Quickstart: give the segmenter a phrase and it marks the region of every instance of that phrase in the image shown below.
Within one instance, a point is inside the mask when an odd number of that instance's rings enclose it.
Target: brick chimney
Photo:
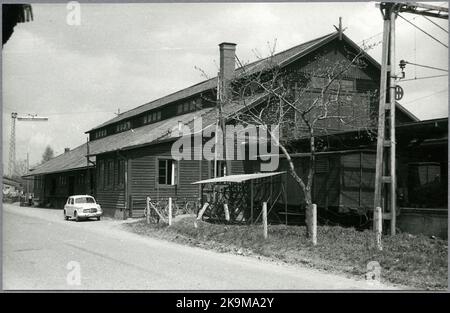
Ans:
[[[64,153],[66,153],[70,151],[70,148],[66,148],[68,147],[64,148]]]
[[[223,99],[225,101],[231,97],[230,82],[234,78],[235,64],[235,58],[236,44],[232,43],[222,42],[224,43],[219,44],[220,56],[220,68],[219,77],[221,84]]]

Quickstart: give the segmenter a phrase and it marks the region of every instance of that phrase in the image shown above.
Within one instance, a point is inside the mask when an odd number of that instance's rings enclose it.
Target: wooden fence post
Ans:
[[[264,234],[264,239],[266,239],[268,238],[268,234],[267,217],[267,202],[263,202],[262,213],[263,226]]]
[[[150,224],[150,199],[148,196],[146,199],[146,218],[147,224]]]
[[[312,212],[311,211],[312,217],[312,243],[313,245],[317,245],[317,206],[316,204],[312,204],[311,206]]]
[[[374,211],[374,225],[375,237],[375,241],[376,249],[380,251],[382,251],[382,244],[381,240],[382,232],[382,211],[380,207],[376,207]]]
[[[172,198],[170,197],[169,196],[168,212],[168,223],[170,227],[172,224]]]
[[[224,207],[225,219],[226,221],[230,221],[230,215],[229,211],[228,204],[224,203]]]
[[[197,222],[200,221],[204,213],[209,205],[208,202],[205,202],[196,219],[194,222],[194,227],[197,228],[198,226]]]

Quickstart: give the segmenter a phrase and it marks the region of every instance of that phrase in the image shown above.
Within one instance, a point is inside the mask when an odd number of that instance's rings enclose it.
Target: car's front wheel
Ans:
[[[69,220],[69,218],[66,214],[66,212],[64,209],[64,218],[65,220]]]
[[[74,215],[76,222],[79,222],[80,221],[80,217],[78,216],[76,211],[75,210]]]

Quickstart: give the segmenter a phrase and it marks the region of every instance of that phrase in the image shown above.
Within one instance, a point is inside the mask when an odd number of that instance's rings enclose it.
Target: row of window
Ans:
[[[95,139],[101,138],[106,136],[107,134],[106,129],[101,129],[96,131],[94,137],[95,135]]]
[[[201,109],[201,101],[199,100],[191,100],[191,101],[183,103],[178,104],[177,107],[177,114],[182,114],[191,112]]]
[[[177,112],[177,115],[183,114],[195,111],[202,108],[201,98],[200,99],[192,100],[187,102],[178,104],[176,108]],[[154,111],[146,114],[142,117],[141,122],[144,125],[154,123],[160,121],[162,118],[162,110],[157,110],[159,111]],[[116,125],[115,128],[115,133],[122,132],[131,129],[131,120],[127,120]],[[98,130],[94,132],[94,138],[92,139],[97,139],[102,138],[108,135],[108,132],[106,128]]]
[[[161,111],[156,111],[154,112],[149,113],[145,115],[144,115],[143,119],[143,123],[146,124],[148,124],[156,122],[161,120]]]
[[[116,125],[116,132],[120,132],[125,131],[131,129],[131,121],[126,121]]]

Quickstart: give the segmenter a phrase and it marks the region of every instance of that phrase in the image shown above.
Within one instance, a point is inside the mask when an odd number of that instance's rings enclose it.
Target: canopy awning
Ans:
[[[263,178],[279,175],[285,173],[284,171],[282,172],[260,173],[248,174],[244,174],[232,175],[221,177],[204,180],[203,180],[191,183],[193,184],[197,184],[218,183],[240,183],[245,181]]]

